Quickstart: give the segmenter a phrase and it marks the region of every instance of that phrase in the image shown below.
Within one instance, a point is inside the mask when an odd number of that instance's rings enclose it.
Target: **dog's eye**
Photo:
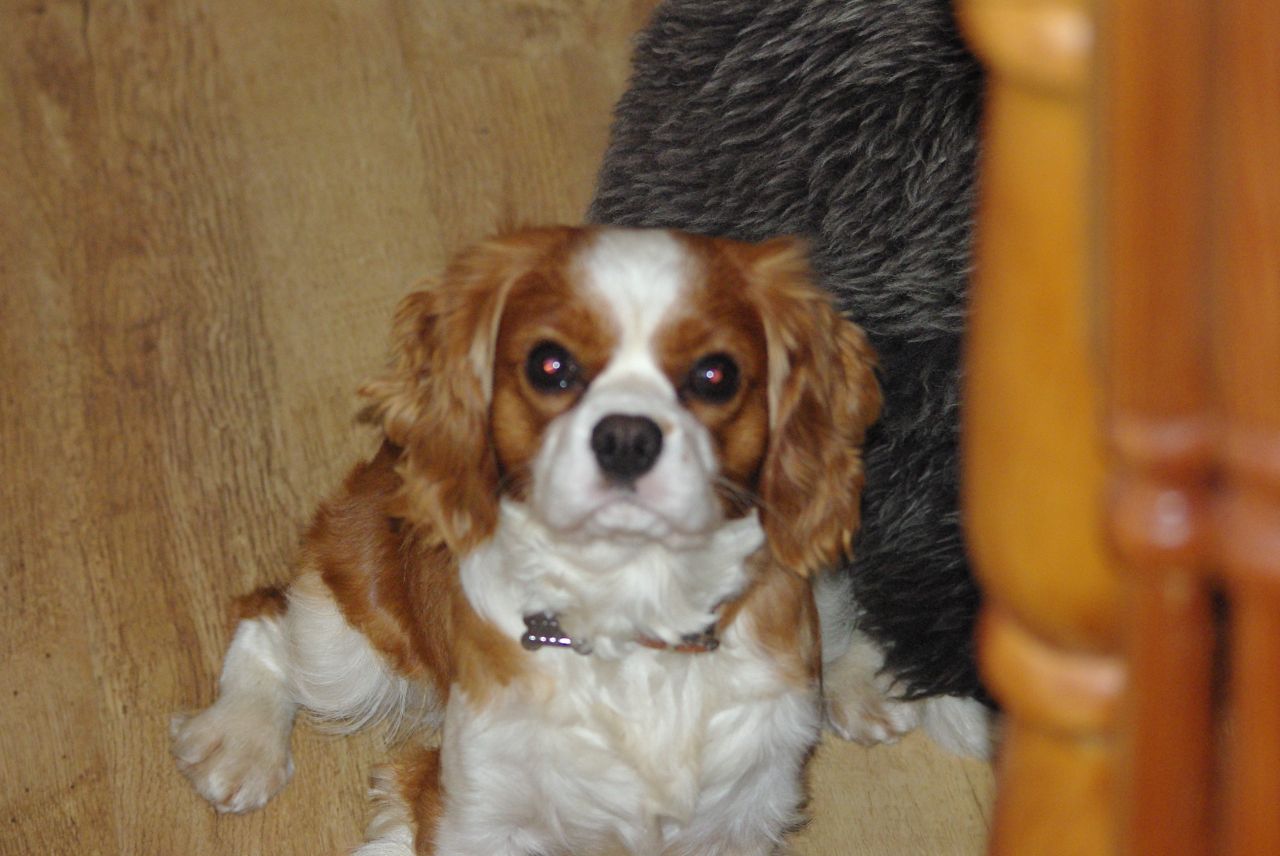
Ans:
[[[728,354],[716,353],[704,357],[695,363],[688,376],[686,383],[686,390],[689,395],[706,402],[714,404],[724,403],[732,399],[739,387],[739,370],[737,365]]]
[[[566,391],[578,385],[581,381],[579,366],[567,350],[554,342],[545,341],[539,343],[530,351],[526,364],[526,375],[535,390],[545,393],[553,393]]]

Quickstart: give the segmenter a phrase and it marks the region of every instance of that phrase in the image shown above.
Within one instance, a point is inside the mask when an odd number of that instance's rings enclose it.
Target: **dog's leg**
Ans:
[[[176,716],[171,724],[172,749],[179,766],[200,793],[222,812],[246,812],[260,807],[289,780],[293,770],[288,744],[296,710],[301,706],[319,720],[348,732],[384,718],[420,722],[428,701],[424,693],[391,672],[365,636],[349,626],[318,572],[302,572],[285,595],[260,595],[246,599],[259,608],[241,619],[224,662],[216,703],[194,716]]]
[[[289,661],[286,638],[289,606],[280,592],[261,592],[255,597],[256,607],[244,611],[224,660],[217,699],[213,705],[195,716],[176,715],[171,722],[172,750],[180,769],[219,812],[246,812],[260,807],[285,784],[294,770],[288,747],[296,706],[289,689]]]
[[[442,807],[439,785],[439,749],[417,746],[395,763],[376,768],[372,776],[370,794],[375,806],[375,814],[366,831],[366,842],[352,852],[352,856],[425,856],[435,852],[433,838]]]

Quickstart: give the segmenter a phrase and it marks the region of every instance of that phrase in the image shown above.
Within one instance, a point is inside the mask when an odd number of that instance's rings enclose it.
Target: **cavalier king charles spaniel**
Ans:
[[[749,244],[658,230],[565,227],[523,231],[485,242],[463,253],[435,284],[406,298],[395,316],[393,366],[363,390],[384,436],[380,449],[320,508],[305,539],[292,583],[243,598],[213,706],[173,722],[173,751],[185,775],[222,812],[261,807],[291,775],[290,733],[298,709],[347,732],[379,720],[439,732],[439,745],[422,743],[373,775],[377,811],[360,854],[473,854],[477,856],[632,854],[771,854],[801,818],[804,767],[824,723],[819,601],[843,610],[847,594],[815,583],[848,553],[859,518],[863,436],[881,404],[872,354],[862,333],[813,284],[802,247],[791,239]],[[876,684],[877,661],[840,619],[827,659],[849,651],[846,697],[828,700],[826,714],[846,736],[873,738],[894,702]]]

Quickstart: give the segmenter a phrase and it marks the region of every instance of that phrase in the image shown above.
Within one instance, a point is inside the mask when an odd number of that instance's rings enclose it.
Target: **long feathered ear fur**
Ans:
[[[499,491],[498,463],[491,447],[488,419],[496,338],[506,297],[514,284],[554,247],[569,240],[574,231],[566,228],[521,231],[471,247],[451,263],[440,279],[407,296],[398,307],[393,326],[393,358],[387,373],[361,387],[361,394],[371,399],[371,416],[380,421],[387,439],[403,450],[397,469],[404,480],[400,510],[427,538],[444,544],[457,556],[470,551],[491,535],[497,523]]]
[[[770,398],[770,442],[761,478],[762,520],[773,554],[785,566],[805,575],[833,566],[849,555],[860,520],[860,498],[865,476],[861,449],[867,428],[879,415],[882,395],[874,372],[875,356],[861,329],[838,313],[826,293],[814,286],[803,242],[785,237],[757,245],[739,245],[738,255],[764,322],[768,346]]]

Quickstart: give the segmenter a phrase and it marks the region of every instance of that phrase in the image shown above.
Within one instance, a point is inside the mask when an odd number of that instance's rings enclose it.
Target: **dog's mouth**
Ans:
[[[575,515],[555,521],[554,528],[566,535],[593,540],[617,540],[657,542],[677,546],[693,539],[705,538],[716,526],[718,519],[713,519],[714,505],[703,508],[694,513],[673,511],[662,506],[660,493],[657,498],[642,486],[606,483],[595,487],[590,501]]]
[[[650,506],[632,488],[619,486],[610,489],[602,502],[584,518],[582,528],[587,532],[604,536],[627,535],[660,539],[670,534],[674,528],[674,522],[659,510]]]

